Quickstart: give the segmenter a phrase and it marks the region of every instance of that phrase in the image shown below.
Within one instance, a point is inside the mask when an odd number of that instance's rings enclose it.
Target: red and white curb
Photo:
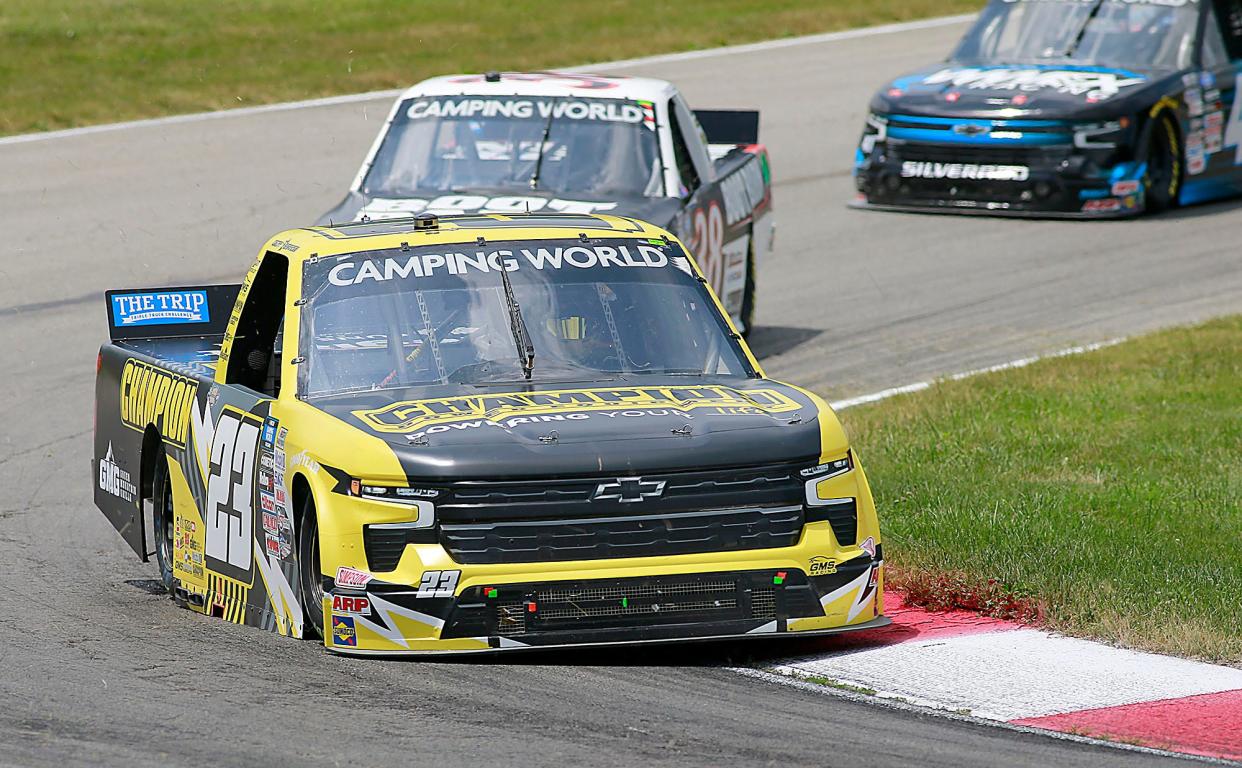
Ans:
[[[886,593],[886,613],[894,622],[885,628],[829,638],[824,653],[790,660],[767,668],[773,678],[792,681],[825,680],[872,692],[871,696],[995,722],[1213,758],[1242,761],[1242,670],[1120,648],[1063,636],[1001,620],[982,618],[964,611],[934,612],[903,606],[899,594]]]

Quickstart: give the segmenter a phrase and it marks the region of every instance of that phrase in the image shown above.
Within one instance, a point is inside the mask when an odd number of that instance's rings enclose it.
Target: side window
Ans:
[[[671,99],[668,106],[668,111],[674,151],[674,158],[681,182],[681,187],[678,191],[681,197],[687,197],[695,191],[701,184],[701,179],[695,168],[690,152],[685,140],[681,123],[678,117],[674,103]]]
[[[1209,9],[1204,46],[1204,65],[1208,67],[1213,55],[1213,46],[1222,43],[1229,59],[1236,60],[1242,59],[1242,0],[1214,0],[1213,8]],[[1214,44],[1214,38],[1224,38]],[[1215,20],[1211,18],[1214,10]]]
[[[288,261],[286,257],[269,251],[264,257],[252,283],[240,315],[232,345],[225,379],[226,383],[243,386],[272,397],[278,396],[280,389],[280,362],[277,340],[283,327]]]
[[[1208,8],[1207,17],[1204,29],[1204,35],[1201,66],[1205,69],[1214,69],[1222,67],[1229,63],[1229,57],[1217,18],[1212,8]]]

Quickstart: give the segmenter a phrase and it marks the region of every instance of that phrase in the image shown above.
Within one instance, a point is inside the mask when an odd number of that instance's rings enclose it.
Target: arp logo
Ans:
[[[370,615],[370,605],[369,598],[361,596],[338,595],[334,595],[332,607],[333,612],[354,615]]]
[[[835,560],[821,556],[815,556],[809,560],[810,568],[810,575],[815,576],[830,575],[837,573],[837,564]]]
[[[332,640],[334,645],[352,647],[357,647],[357,636],[353,618],[332,616]]]

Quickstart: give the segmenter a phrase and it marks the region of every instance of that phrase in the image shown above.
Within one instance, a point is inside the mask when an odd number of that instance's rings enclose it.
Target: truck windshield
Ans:
[[[1192,59],[1199,7],[1194,0],[1019,0],[993,0],[982,12],[953,55],[952,63],[969,65],[1064,64],[1158,70],[1174,70],[1189,67]]]
[[[538,166],[537,189],[602,198],[663,195],[663,182],[653,104],[613,99],[445,96],[414,98],[401,103],[364,180],[363,193],[378,197],[408,197],[431,191],[506,190],[529,191]]]
[[[523,241],[476,246],[459,244],[376,251],[306,262],[305,272],[299,391],[309,397],[355,391],[411,387],[470,387],[526,382],[500,270],[506,270],[535,351],[532,383],[604,381],[647,375],[698,377],[748,376],[754,374],[703,285],[696,280],[683,250],[673,243],[633,240]]]

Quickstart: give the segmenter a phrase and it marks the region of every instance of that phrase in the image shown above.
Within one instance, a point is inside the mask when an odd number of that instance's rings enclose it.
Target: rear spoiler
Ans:
[[[114,342],[123,340],[199,336],[224,335],[240,289],[241,285],[212,285],[150,289],[109,290],[106,295],[110,339]]]
[[[759,112],[754,110],[695,110],[694,113],[706,136],[708,144],[752,145],[758,143]]]

